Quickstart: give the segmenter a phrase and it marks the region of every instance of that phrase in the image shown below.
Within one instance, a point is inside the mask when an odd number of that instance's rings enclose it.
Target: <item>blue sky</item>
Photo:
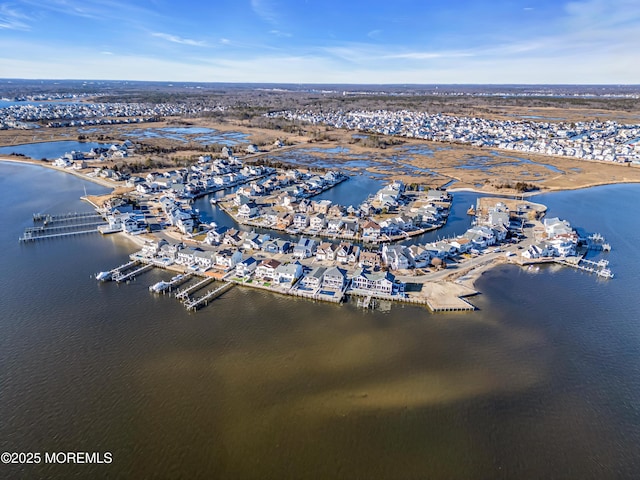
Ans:
[[[640,0],[416,0],[370,1],[330,0],[130,0],[0,0],[0,78],[56,78],[226,82],[354,83],[640,83]]]

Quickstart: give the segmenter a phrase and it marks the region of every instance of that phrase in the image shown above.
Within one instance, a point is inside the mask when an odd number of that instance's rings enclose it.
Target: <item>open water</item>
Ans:
[[[0,451],[51,452],[112,452],[110,465],[0,465],[0,478],[18,478],[417,479],[634,479],[640,470],[640,308],[637,297],[640,286],[638,242],[640,231],[634,209],[640,202],[640,185],[623,185],[544,195],[533,199],[550,205],[549,213],[606,236],[614,247],[608,258],[617,277],[607,282],[566,268],[543,268],[536,273],[505,265],[486,273],[477,284],[482,294],[472,299],[480,311],[465,314],[433,315],[423,308],[396,305],[388,312],[358,310],[353,304],[336,306],[237,287],[195,314],[190,314],[173,298],[149,294],[147,286],[171,274],[156,271],[144,274],[129,285],[100,284],[91,277],[97,272],[124,263],[136,246],[117,236],[90,236],[20,245],[17,239],[37,211],[56,213],[90,208],[76,199],[85,192],[100,193],[103,187],[36,166],[1,163],[0,168],[2,215],[0,273]],[[463,231],[467,221],[457,213],[469,207],[472,195],[454,201],[454,221]]]

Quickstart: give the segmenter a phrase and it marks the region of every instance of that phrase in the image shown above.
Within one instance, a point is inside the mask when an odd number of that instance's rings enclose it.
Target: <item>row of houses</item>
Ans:
[[[434,141],[452,142],[538,154],[566,156],[582,159],[618,162],[640,162],[640,125],[596,120],[580,122],[564,122],[503,120],[478,117],[467,117],[402,110],[396,111],[380,110],[374,111],[324,111],[320,112],[306,111],[292,111],[272,112],[265,115],[318,124],[322,123],[340,128],[390,135],[397,135]]]

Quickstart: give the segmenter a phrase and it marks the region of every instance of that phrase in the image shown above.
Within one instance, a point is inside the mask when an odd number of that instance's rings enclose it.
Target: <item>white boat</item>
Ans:
[[[98,281],[106,282],[112,279],[112,275],[110,271],[104,271],[96,274],[95,277]]]
[[[169,287],[169,283],[164,281],[160,281],[155,284],[150,286],[149,289],[152,292],[156,293],[160,293],[167,289]]]

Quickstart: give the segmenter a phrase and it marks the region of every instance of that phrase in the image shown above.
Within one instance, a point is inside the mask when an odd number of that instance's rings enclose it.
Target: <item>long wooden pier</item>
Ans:
[[[211,277],[206,277],[194,285],[193,285],[177,292],[175,296],[180,300],[187,300],[190,294],[202,288],[210,283],[216,280]]]
[[[90,219],[94,217],[98,217],[102,218],[100,214],[96,212],[71,212],[73,213],[59,214],[54,214],[34,213],[32,218],[34,223],[38,223],[41,222],[45,224],[48,224],[56,222],[61,222],[74,221],[87,218]]]
[[[98,227],[107,224],[99,213],[93,212],[85,212],[83,213],[71,213],[59,215],[45,214],[39,213],[33,214],[33,222],[40,225],[26,228],[23,235],[19,239],[20,242],[32,241],[64,237],[98,232]]]
[[[186,299],[184,303],[185,307],[190,311],[196,311],[200,306],[209,304],[207,303],[213,300],[235,286],[235,283],[229,282],[225,282],[225,284],[221,286],[216,289],[208,291],[205,295],[199,298],[195,299]]]
[[[120,273],[114,274],[112,276],[113,281],[119,283],[127,281],[136,277],[136,276],[153,268],[153,265],[145,264],[140,267],[125,274]]]

